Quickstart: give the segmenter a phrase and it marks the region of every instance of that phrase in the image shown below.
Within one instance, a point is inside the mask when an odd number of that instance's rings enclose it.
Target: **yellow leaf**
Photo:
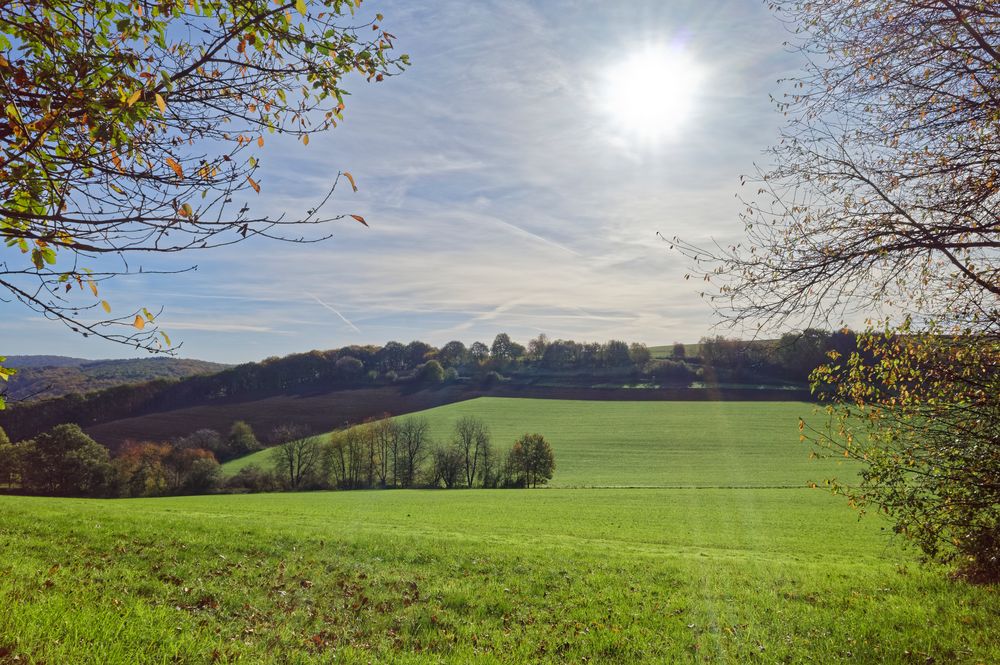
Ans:
[[[98,296],[98,289],[96,283],[92,280],[88,280],[88,284],[92,292],[95,297]]]
[[[251,177],[248,176],[247,179],[252,188],[259,194],[260,190],[260,187],[258,183],[254,181]]]
[[[101,300],[101,305],[102,307],[106,313],[111,313],[111,307],[109,303],[105,300]]]
[[[139,89],[134,92],[128,99],[126,104],[130,107],[133,106],[139,99],[141,96],[143,90]]]
[[[159,93],[155,93],[155,99],[156,103],[162,113],[166,113],[166,105],[165,101]]]
[[[306,134],[302,136],[302,141],[304,145],[308,145],[309,141],[309,135]]]
[[[360,223],[367,227],[369,226],[365,219],[361,216],[356,214],[351,214],[350,217],[351,217]]]
[[[343,172],[343,174],[349,181],[351,185],[354,192],[358,191],[355,180],[353,176],[350,172]]]
[[[160,333],[167,345],[168,346],[172,346],[172,343],[169,336],[165,332],[161,331],[160,332]]]
[[[182,178],[184,175],[183,170],[181,166],[177,161],[172,158],[168,157],[166,160],[166,164],[177,174],[177,176]]]
[[[304,17],[307,13],[307,6],[305,0],[296,0],[296,8]]]
[[[146,324],[146,323],[140,315],[136,315],[133,325],[136,329],[143,330]]]

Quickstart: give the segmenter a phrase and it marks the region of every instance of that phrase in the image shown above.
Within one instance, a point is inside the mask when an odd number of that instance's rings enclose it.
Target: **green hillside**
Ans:
[[[950,580],[942,569],[917,567],[914,554],[888,538],[875,518],[859,521],[843,501],[818,489],[545,490],[389,491],[199,497],[107,501],[0,497],[0,594],[6,601],[0,616],[0,662],[95,663],[566,663],[684,663],[975,663],[1000,662],[1000,596],[988,589]]]
[[[667,487],[726,486],[751,487],[787,486],[798,487],[852,470],[840,467],[838,462],[811,460],[809,447],[799,442],[798,417],[822,424],[822,415],[814,415],[815,405],[798,402],[660,402],[586,401],[484,397],[430,409],[415,415],[428,418],[435,441],[447,441],[456,420],[465,415],[479,416],[489,424],[495,445],[507,449],[519,435],[528,432],[543,432],[556,452],[557,469],[550,485],[557,487]],[[269,451],[263,451],[225,464],[225,472],[231,475],[250,463],[270,467]]]

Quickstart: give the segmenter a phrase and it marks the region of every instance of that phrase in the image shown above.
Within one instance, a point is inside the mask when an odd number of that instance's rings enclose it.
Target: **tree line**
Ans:
[[[83,395],[74,393],[54,399],[18,405],[0,413],[0,424],[15,438],[24,440],[59,423],[74,422],[86,426],[150,412],[187,407],[222,399],[269,395],[319,388],[335,389],[405,383],[422,387],[457,382],[491,386],[506,380],[529,380],[538,374],[559,373],[583,377],[612,377],[616,380],[642,380],[683,387],[696,380],[764,380],[778,378],[803,382],[832,348],[847,354],[855,339],[850,331],[831,333],[812,329],[784,336],[776,342],[752,342],[718,337],[702,339],[700,357],[687,357],[682,344],[675,344],[670,358],[654,358],[645,344],[611,340],[603,343],[551,340],[542,334],[522,346],[505,333],[498,334],[490,345],[479,341],[468,346],[455,339],[438,348],[419,340],[404,344],[393,341],[382,346],[356,345],[325,351],[313,351],[239,365],[213,374],[119,386]]]
[[[238,487],[241,483],[251,491],[266,486],[290,490],[308,489],[473,488],[535,487],[549,482],[555,470],[554,452],[548,441],[541,434],[524,434],[505,450],[495,448],[488,426],[480,419],[470,416],[459,418],[445,441],[434,441],[429,421],[418,416],[391,420],[387,415],[334,433],[325,439],[310,436],[294,426],[285,427],[285,441],[272,448],[270,455],[271,470],[247,466],[231,479],[231,486]]]
[[[10,491],[49,496],[107,497],[136,497],[215,492],[224,486],[220,462],[259,450],[261,446],[251,427],[246,422],[236,421],[225,436],[213,430],[203,429],[169,442],[127,442],[113,457],[108,449],[91,438],[77,424],[61,424],[28,440],[12,443],[4,431],[0,428],[0,486]]]
[[[29,440],[13,443],[0,428],[0,486],[8,491],[49,496],[102,497],[143,497],[235,491],[248,492],[288,490],[463,487],[501,488],[534,487],[547,483],[556,470],[552,446],[539,434],[524,434],[507,451],[496,450],[486,423],[472,416],[459,419],[447,443],[433,441],[428,420],[417,417],[394,420],[386,416],[323,437],[311,436],[301,426],[287,425],[276,428],[269,437],[279,442],[268,454],[269,467],[248,465],[231,478],[223,478],[220,463],[263,448],[249,425],[242,421],[234,422],[227,436],[206,428],[168,442],[129,442],[115,455],[83,432],[77,424],[61,424]]]

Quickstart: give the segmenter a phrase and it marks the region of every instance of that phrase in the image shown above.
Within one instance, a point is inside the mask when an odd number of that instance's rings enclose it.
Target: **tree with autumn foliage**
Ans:
[[[876,506],[894,518],[896,530],[914,539],[930,557],[960,558],[973,574],[1000,579],[1000,312],[1000,8],[996,4],[955,0],[776,0],[770,4],[794,32],[793,42],[807,58],[805,73],[789,81],[789,92],[777,103],[788,119],[781,142],[770,151],[770,166],[747,180],[755,192],[745,199],[745,240],[728,247],[700,248],[676,239],[675,244],[698,263],[702,277],[717,285],[710,295],[725,316],[738,324],[807,326],[820,319],[834,324],[860,316],[875,322],[858,339],[858,351],[842,356],[834,352],[828,364],[813,375],[815,391],[829,402],[832,428],[827,432],[804,432],[825,450],[860,461],[860,482],[830,481],[860,506]]]
[[[860,484],[829,478],[830,487],[849,496],[860,508],[874,507],[893,517],[895,531],[913,539],[927,556],[957,562],[971,578],[986,581],[1000,581],[1000,340],[966,334],[959,337],[910,330],[905,327],[861,336],[859,351],[848,356],[837,356],[813,373],[814,386],[827,402],[832,427],[808,429],[803,425],[804,435],[816,443],[821,453],[850,458],[861,462]]]
[[[554,453],[548,441],[540,434],[525,434],[515,441],[507,456],[507,476],[511,485],[528,488],[547,483],[553,476],[555,469],[555,460]]]
[[[13,0],[0,13],[0,235],[8,247],[0,260],[0,288],[27,307],[80,333],[157,352],[175,348],[146,307],[120,314],[100,295],[103,281],[140,269],[136,259],[149,252],[175,252],[230,245],[255,236],[295,242],[315,241],[329,236],[328,223],[348,217],[365,225],[364,218],[324,210],[341,179],[356,187],[349,172],[333,172],[328,193],[298,215],[270,217],[253,213],[253,200],[265,185],[258,174],[266,138],[276,133],[291,135],[307,145],[311,135],[337,125],[345,109],[344,78],[353,73],[363,80],[379,81],[406,68],[408,57],[393,55],[395,37],[381,27],[382,15],[356,16],[362,0],[29,0]],[[107,254],[119,261],[98,261]],[[10,372],[0,368],[0,380]]]

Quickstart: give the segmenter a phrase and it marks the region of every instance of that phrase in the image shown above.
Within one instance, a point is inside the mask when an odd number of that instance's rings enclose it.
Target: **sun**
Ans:
[[[604,72],[600,95],[602,110],[609,119],[613,135],[646,144],[654,144],[676,137],[694,114],[697,97],[703,76],[702,70],[693,58],[681,48],[656,45],[637,50]]]

